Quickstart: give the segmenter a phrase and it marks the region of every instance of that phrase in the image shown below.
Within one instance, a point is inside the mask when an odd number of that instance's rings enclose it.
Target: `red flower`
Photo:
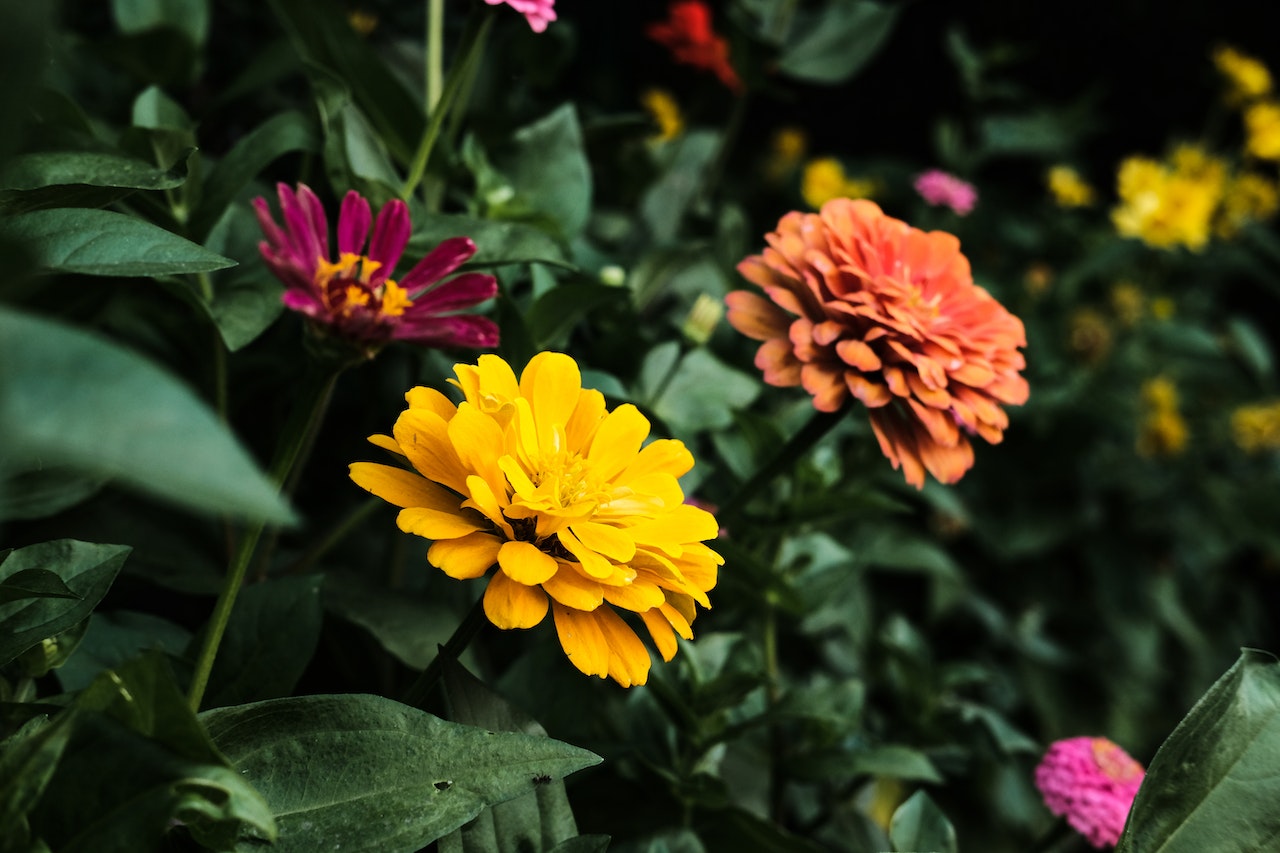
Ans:
[[[427,346],[495,347],[499,339],[499,328],[488,318],[453,313],[492,298],[497,292],[496,280],[488,274],[468,273],[443,281],[476,252],[475,244],[464,236],[443,241],[397,282],[390,277],[408,242],[411,228],[406,204],[397,199],[386,204],[379,213],[370,238],[371,212],[369,202],[353,190],[342,200],[337,229],[339,260],[330,262],[327,216],[318,198],[307,186],[299,184],[296,193],[282,183],[277,190],[286,228],[276,225],[266,199],[259,197],[252,202],[266,239],[259,244],[261,255],[277,277],[286,285],[283,304],[309,317],[317,328],[360,346],[370,356],[390,340],[404,340]]]
[[[742,83],[729,61],[729,48],[727,40],[712,29],[710,8],[701,0],[676,0],[669,5],[668,20],[650,24],[646,31],[648,36],[668,48],[676,61],[713,72],[727,88],[736,93],[742,91]]]
[[[864,200],[833,199],[816,214],[788,213],[767,237],[768,248],[738,264],[739,273],[764,290],[769,300],[747,290],[728,294],[728,322],[745,335],[763,341],[754,361],[770,385],[805,387],[819,411],[835,412],[853,395],[867,406],[881,449],[912,485],[922,488],[926,470],[942,483],[955,483],[973,465],[972,434],[998,444],[1009,421],[1000,404],[1022,404],[1028,397],[1028,385],[1018,372],[1026,365],[1018,347],[1026,346],[1023,324],[973,281],[957,238],[944,232],[923,232],[884,214],[875,203]]]

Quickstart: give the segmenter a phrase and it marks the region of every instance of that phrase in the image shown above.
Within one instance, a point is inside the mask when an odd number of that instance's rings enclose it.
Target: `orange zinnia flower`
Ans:
[[[1026,365],[1018,347],[1025,346],[1024,325],[974,281],[956,236],[943,232],[925,232],[884,214],[874,202],[835,198],[816,214],[788,213],[767,237],[768,248],[738,264],[739,273],[765,291],[769,300],[746,290],[728,294],[728,321],[746,336],[763,341],[755,360],[769,385],[805,387],[819,411],[836,412],[852,394],[867,406],[881,449],[912,485],[922,488],[926,470],[942,483],[955,483],[973,464],[972,433],[998,444],[1009,421],[1000,404],[1021,404],[1028,398],[1028,384],[1018,371]]]

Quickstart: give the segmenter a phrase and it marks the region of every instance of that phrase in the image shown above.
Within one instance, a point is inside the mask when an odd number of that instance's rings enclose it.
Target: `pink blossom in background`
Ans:
[[[1113,846],[1118,842],[1133,801],[1145,775],[1143,767],[1112,741],[1101,737],[1077,737],[1053,742],[1035,772],[1035,782],[1048,808],[1056,815],[1062,816],[1096,848]]]
[[[958,215],[965,216],[973,210],[977,201],[977,191],[973,185],[941,170],[933,169],[920,174],[915,180],[914,187],[924,200],[931,205],[948,207]]]
[[[525,16],[531,28],[538,33],[544,32],[548,24],[557,19],[554,9],[554,0],[484,0],[490,5],[506,4]]]

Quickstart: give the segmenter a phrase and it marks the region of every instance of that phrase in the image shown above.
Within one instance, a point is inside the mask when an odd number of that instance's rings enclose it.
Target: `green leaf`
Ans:
[[[154,130],[171,130],[189,133],[194,130],[194,124],[183,107],[167,95],[158,87],[153,85],[146,88],[135,98],[132,108],[132,126]]]
[[[94,544],[64,539],[14,550],[0,565],[0,583],[8,581],[26,570],[41,569],[56,575],[74,597],[23,599],[0,605],[0,667],[31,648],[85,620],[107,592],[130,550],[127,546]]]
[[[58,513],[96,494],[106,481],[102,477],[88,476],[70,469],[41,467],[33,470],[11,472],[0,474],[0,521],[43,518]]]
[[[692,130],[680,139],[673,158],[663,174],[645,192],[640,201],[639,212],[655,243],[660,246],[672,243],[678,239],[685,214],[703,185],[707,170],[721,144],[721,133],[707,130]],[[633,274],[640,275],[640,269]]]
[[[868,749],[857,753],[849,759],[847,771],[855,775],[862,774],[936,783],[941,783],[943,779],[927,756],[919,751],[902,745],[886,745]]]
[[[604,853],[609,848],[610,836],[599,834],[588,834],[566,839],[548,850],[548,853]]]
[[[130,611],[94,612],[79,650],[55,672],[63,690],[68,692],[85,689],[104,670],[119,668],[128,661],[147,651],[158,650],[175,657],[182,654],[190,641],[191,634],[188,630],[165,619],[146,613]]]
[[[270,164],[285,154],[299,151],[314,152],[318,145],[313,123],[300,113],[289,111],[272,117],[239,139],[233,148],[211,169],[205,182],[205,192],[190,221],[190,233],[197,238],[205,236],[244,187]]]
[[[1234,317],[1227,321],[1227,327],[1234,350],[1259,380],[1269,380],[1274,368],[1274,358],[1267,338],[1254,323],[1243,317]]]
[[[227,850],[241,832],[251,830],[270,839],[276,830],[267,803],[219,754],[177,687],[162,655],[150,654],[100,676],[72,704],[74,732],[44,796],[32,814],[32,826],[58,853],[157,853],[170,848],[164,836],[179,823],[202,845]]]
[[[735,410],[747,407],[760,394],[761,386],[757,379],[727,366],[704,348],[696,349],[685,355],[663,386],[662,373],[649,365],[660,348],[654,348],[642,369],[642,383],[650,393],[657,392],[658,396],[651,403],[653,411],[675,430],[694,431],[723,428],[732,424]]]
[[[283,285],[260,263],[248,263],[229,270],[221,270],[210,275],[213,291],[212,301],[206,304],[191,287],[186,290],[187,298],[212,320],[229,350],[235,352],[258,338],[285,311],[282,301]],[[236,257],[255,257],[262,234],[254,216],[247,205],[235,203],[229,206],[208,235],[207,244],[210,249]]]
[[[1080,125],[1075,116],[1060,112],[1039,111],[1025,114],[991,115],[979,120],[979,150],[983,156],[997,155],[1004,156],[1017,155],[1039,157],[1049,159],[1066,156],[1069,152]]]
[[[409,243],[409,257],[415,260],[424,255],[444,240],[454,237],[469,237],[478,247],[469,267],[489,267],[515,264],[542,263],[574,269],[567,259],[559,243],[543,229],[523,223],[495,221],[458,215],[439,214],[428,216],[414,222],[415,232]]]
[[[292,516],[272,483],[266,478],[223,423],[183,385],[142,358],[99,337],[46,320],[0,309],[0,432],[7,442],[0,466],[30,467],[25,461],[39,458],[44,464],[69,466],[91,475],[116,478],[122,482],[193,509],[284,523]]]
[[[170,169],[162,170],[147,162],[130,157],[96,152],[41,152],[21,155],[13,158],[0,170],[0,190],[33,190],[52,186],[77,185],[155,190],[171,189],[179,186],[188,178],[184,159]]]
[[[524,853],[542,853],[577,835],[577,827],[561,781],[540,775],[533,791],[486,809],[467,825],[439,840],[440,853],[477,853],[481,851],[520,851]],[[518,732],[545,738],[547,733],[538,723],[508,703],[473,676],[454,659],[444,657],[442,679],[450,717],[453,721],[494,731]]]
[[[585,280],[561,283],[540,297],[531,308],[526,318],[536,346],[540,350],[563,346],[571,330],[592,311],[628,298],[628,291],[622,288],[604,285]]]
[[[246,587],[238,597],[210,677],[204,707],[217,707],[289,695],[311,660],[319,640],[322,618],[320,599],[321,575],[273,579]]]
[[[571,237],[581,231],[590,214],[592,191],[591,170],[584,151],[582,135],[575,107],[571,104],[564,104],[543,118],[516,131],[513,138],[514,149],[499,159],[499,168],[508,175],[516,192],[535,210],[548,214],[559,224],[563,236]]]
[[[895,851],[910,851],[917,853],[957,853],[956,833],[951,823],[924,791],[917,791],[896,809],[890,821],[889,837]]]
[[[0,604],[5,604],[17,600],[35,598],[56,598],[79,599],[78,595],[71,590],[56,573],[40,568],[33,568],[20,571],[12,575],[0,579]]]
[[[108,276],[153,276],[211,271],[235,265],[235,261],[216,254],[195,243],[135,217],[109,211],[78,208],[56,208],[23,213],[0,221],[0,238],[22,243],[33,255],[38,265],[49,271]]]
[[[30,720],[14,735],[0,743],[0,851],[27,851],[31,840],[27,816],[38,801],[47,786],[70,739],[70,715],[62,715],[52,722],[41,716]]]
[[[1280,836],[1280,812],[1274,807],[1280,792],[1280,720],[1280,662],[1270,653],[1245,649],[1236,663],[1206,692],[1157,751],[1133,805],[1116,853],[1189,853],[1216,849],[1271,850]]]
[[[192,46],[202,46],[208,34],[210,14],[208,0],[112,0],[112,12],[119,30],[127,34],[138,34],[157,28],[168,27],[181,32],[189,38]]]
[[[258,787],[270,804],[280,829],[276,853],[304,853],[333,848],[375,850],[381,853],[411,853],[469,821],[485,807],[534,790],[541,776],[557,779],[600,761],[594,754],[563,743],[521,734],[496,733],[446,722],[405,705],[378,696],[342,695],[280,699],[205,712],[201,717],[215,741],[243,777]],[[236,849],[256,850],[258,846],[247,843]]]
[[[322,597],[325,609],[365,629],[392,655],[411,669],[424,670],[436,656],[439,646],[446,642],[457,620],[456,615],[443,605],[423,598],[371,584],[363,576],[348,572],[330,572],[325,575]]]
[[[823,10],[809,15],[795,26],[778,61],[778,67],[784,73],[810,82],[832,84],[845,82],[865,66],[882,48],[895,24],[899,6],[888,6],[869,0],[833,0]]]

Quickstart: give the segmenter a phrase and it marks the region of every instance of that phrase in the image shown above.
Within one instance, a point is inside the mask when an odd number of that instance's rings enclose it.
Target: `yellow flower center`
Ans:
[[[413,303],[403,288],[389,278],[377,283],[372,282],[373,274],[382,266],[381,262],[353,253],[342,253],[338,261],[330,262],[322,257],[317,260],[315,280],[326,308],[333,314],[348,318],[356,313],[373,314],[377,319],[400,317]]]

